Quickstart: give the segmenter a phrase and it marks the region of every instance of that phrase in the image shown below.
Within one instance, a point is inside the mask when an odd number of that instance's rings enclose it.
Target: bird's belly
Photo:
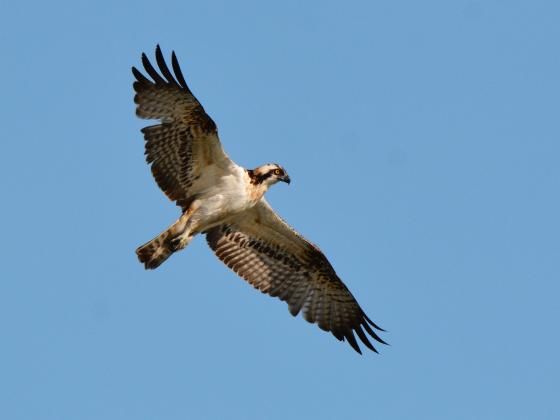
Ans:
[[[229,218],[251,207],[254,203],[250,202],[244,194],[239,195],[226,192],[213,195],[209,197],[204,197],[199,200],[199,205],[193,216],[193,221],[196,227],[196,231],[201,232],[224,222]]]

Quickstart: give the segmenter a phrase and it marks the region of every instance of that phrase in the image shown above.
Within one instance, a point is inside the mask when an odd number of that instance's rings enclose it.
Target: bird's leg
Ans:
[[[185,248],[189,244],[193,237],[191,234],[190,223],[187,223],[187,227],[179,234],[171,239],[170,243],[172,251],[178,251]]]
[[[191,218],[193,214],[200,205],[198,202],[193,202],[189,207],[183,214],[175,224],[176,228],[175,231],[176,233],[171,240],[171,247],[173,251],[177,251],[185,248],[193,238],[191,234],[192,228]]]

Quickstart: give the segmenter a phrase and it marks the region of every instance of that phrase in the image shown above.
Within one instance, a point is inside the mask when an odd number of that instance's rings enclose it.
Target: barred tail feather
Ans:
[[[189,219],[192,214],[192,210],[188,210],[172,225],[166,230],[152,240],[136,249],[136,253],[141,263],[143,263],[146,269],[155,269],[160,265],[175,252],[180,250],[186,247],[192,238],[192,235],[186,235],[187,231],[187,227]]]
[[[174,250],[171,241],[173,236],[170,228],[155,238],[136,249],[136,253],[141,263],[143,263],[146,269],[154,269],[158,267],[168,258],[174,253]]]

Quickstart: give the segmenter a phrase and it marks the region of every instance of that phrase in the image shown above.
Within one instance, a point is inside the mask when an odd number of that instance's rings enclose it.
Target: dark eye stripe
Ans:
[[[283,170],[279,168],[274,168],[276,169],[272,169],[265,173],[261,175],[257,175],[254,170],[249,170],[247,171],[252,183],[255,184],[259,184],[263,182],[265,180],[274,175],[283,175],[285,174],[284,170]]]

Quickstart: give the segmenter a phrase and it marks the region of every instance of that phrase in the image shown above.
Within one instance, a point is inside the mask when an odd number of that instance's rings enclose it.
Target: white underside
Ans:
[[[220,168],[215,165],[208,166],[201,177],[193,183],[192,190],[197,198],[189,208],[192,212],[186,225],[184,233],[181,235],[185,240],[193,235],[225,222],[229,218],[255,205],[262,195],[250,194],[253,189],[246,171],[242,167],[233,164],[226,168]]]

